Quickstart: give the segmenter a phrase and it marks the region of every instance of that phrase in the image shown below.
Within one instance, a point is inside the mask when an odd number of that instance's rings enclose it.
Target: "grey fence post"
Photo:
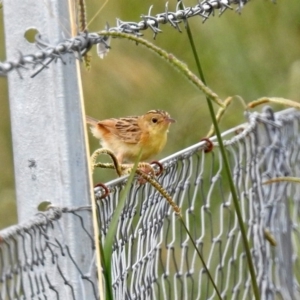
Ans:
[[[18,207],[18,217],[20,222],[25,221],[36,213],[38,204],[47,200],[55,205],[66,206],[83,206],[89,204],[93,193],[88,168],[88,148],[86,139],[80,77],[78,63],[73,54],[63,58],[65,64],[60,60],[52,64],[35,77],[30,79],[31,71],[21,70],[22,79],[15,70],[8,75],[14,159],[16,188]],[[25,32],[30,28],[35,28],[53,45],[71,35],[70,6],[73,1],[61,0],[47,0],[43,1],[27,0],[5,0],[3,4],[4,10],[5,34],[7,59],[12,60],[18,56],[20,51],[25,54],[39,51],[34,44],[29,43],[24,37]],[[63,224],[67,236],[69,249],[78,259],[77,263],[84,269],[91,263],[93,252],[81,244],[80,230],[71,224]],[[65,270],[72,281],[78,280],[79,274],[68,274],[68,266],[64,265]],[[80,295],[75,289],[76,299],[83,299]],[[59,295],[64,299],[64,291]],[[86,299],[92,299],[89,295],[85,295]],[[85,220],[91,224],[91,220]]]

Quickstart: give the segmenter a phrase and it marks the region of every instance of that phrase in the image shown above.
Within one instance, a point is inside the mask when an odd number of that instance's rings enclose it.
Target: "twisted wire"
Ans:
[[[1,231],[0,238],[0,245],[4,240],[8,240],[15,235],[20,234],[20,232],[27,231],[34,227],[36,227],[50,224],[50,223],[60,219],[64,213],[74,213],[82,211],[87,211],[91,210],[91,206],[73,207],[64,207],[52,206],[45,212],[40,212],[36,214],[33,218],[23,223],[18,224],[7,228],[7,229]]]
[[[24,55],[19,50],[19,56],[14,60],[0,62],[0,76],[6,76],[11,70],[16,70],[22,79],[20,69],[28,69],[27,65],[33,65],[33,68],[41,66],[31,77],[35,76],[44,69],[47,68],[50,63],[59,59],[65,64],[62,56],[68,53],[72,53],[79,59],[90,50],[93,45],[99,45],[106,50],[110,49],[108,41],[109,37],[100,35],[97,33],[90,33],[86,32],[80,32],[77,36],[67,39],[54,46],[44,41],[41,35],[36,35],[36,46],[41,50],[33,54]],[[204,23],[211,15],[215,15],[215,10],[219,10],[219,15],[223,14],[228,9],[233,9],[230,5],[236,5],[236,11],[240,12],[242,8],[249,0],[205,0],[192,7],[185,7],[180,10],[181,0],[177,4],[175,12],[169,11],[167,2],[165,6],[165,12],[151,16],[152,6],[150,7],[147,15],[141,15],[141,22],[130,22],[117,19],[117,25],[113,27],[106,26],[106,31],[132,34],[138,36],[143,35],[140,31],[149,29],[153,31],[154,37],[161,32],[158,24],[169,24],[177,30],[180,31],[179,23],[184,22],[189,18],[196,16],[201,16]]]

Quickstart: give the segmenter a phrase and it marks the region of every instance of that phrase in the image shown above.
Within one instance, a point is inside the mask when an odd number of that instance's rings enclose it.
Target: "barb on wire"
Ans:
[[[36,45],[41,50],[33,54],[24,55],[20,53],[19,57],[10,61],[0,62],[0,76],[4,76],[12,70],[16,70],[21,78],[20,68],[26,69],[26,66],[31,64],[34,68],[38,66],[40,67],[31,77],[35,76],[49,65],[53,61],[59,59],[63,62],[63,55],[69,53],[73,53],[77,59],[81,59],[89,51],[93,45],[100,45],[100,53],[102,58],[106,49],[110,49],[108,37],[100,36],[96,33],[81,32],[75,37],[66,39],[57,45],[51,45],[44,40],[40,35],[36,35]],[[141,30],[152,29],[155,38],[157,34],[161,32],[158,24],[169,24],[180,32],[179,23],[184,22],[189,18],[196,16],[200,16],[204,23],[210,16],[215,14],[215,10],[219,10],[219,15],[223,14],[228,9],[233,9],[230,5],[237,5],[236,11],[240,12],[242,8],[249,0],[204,0],[193,7],[185,7],[181,10],[179,6],[181,1],[178,2],[175,12],[169,11],[167,2],[165,8],[165,12],[157,14],[154,16],[151,15],[152,5],[150,8],[147,15],[141,15],[141,22],[127,22],[117,19],[117,26],[109,28],[106,24],[106,31],[132,34],[136,36],[142,36]]]

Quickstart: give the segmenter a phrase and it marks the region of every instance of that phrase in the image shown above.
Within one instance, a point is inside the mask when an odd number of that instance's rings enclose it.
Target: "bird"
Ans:
[[[176,122],[166,111],[160,110],[151,110],[140,116],[132,116],[120,118],[112,118],[100,121],[89,116],[86,116],[86,121],[91,127],[91,131],[94,136],[100,140],[102,147],[111,151],[116,157],[120,165],[124,162],[134,163],[142,149],[140,161],[145,161],[161,152],[163,149],[167,141],[167,135],[169,130],[170,124]]]

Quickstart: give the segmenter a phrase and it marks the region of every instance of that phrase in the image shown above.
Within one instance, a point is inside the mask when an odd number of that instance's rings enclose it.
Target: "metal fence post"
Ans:
[[[88,167],[88,149],[84,121],[84,109],[82,101],[79,66],[73,54],[64,57],[64,64],[59,60],[53,63],[34,78],[30,78],[30,71],[21,71],[23,78],[15,71],[9,73],[8,77],[12,131],[16,188],[18,207],[18,217],[20,222],[24,221],[33,216],[39,203],[46,200],[54,204],[62,206],[81,206],[89,204],[93,194]],[[72,1],[54,0],[39,1],[31,0],[6,0],[3,5],[4,9],[5,35],[7,59],[12,60],[17,56],[19,51],[25,54],[38,51],[34,44],[29,43],[23,36],[28,28],[36,28],[52,45],[71,35],[70,6]],[[68,244],[72,252],[78,259],[78,264],[83,268],[91,263],[92,255],[91,249],[86,249],[81,243],[80,231],[71,224],[64,224],[67,233],[70,240]],[[68,274],[72,281],[78,280],[78,274]],[[75,299],[83,299],[77,294]],[[88,294],[85,299],[92,299]],[[65,293],[61,292],[62,299]],[[64,268],[68,269],[67,264]],[[91,220],[87,220],[91,224]]]

